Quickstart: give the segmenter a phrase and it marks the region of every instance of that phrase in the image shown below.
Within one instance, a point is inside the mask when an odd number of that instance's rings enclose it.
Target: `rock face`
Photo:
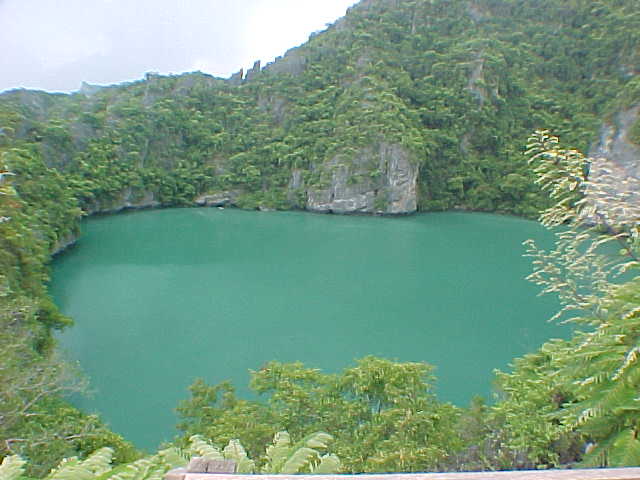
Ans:
[[[297,47],[287,51],[284,56],[276,58],[274,62],[271,62],[264,68],[272,74],[288,74],[293,76],[297,76],[303,73],[306,67],[307,60],[299,47]]]
[[[232,85],[237,86],[241,85],[242,82],[244,77],[244,71],[245,70],[241,69],[239,71],[231,75],[231,76],[228,80],[228,82]]]
[[[222,207],[226,206],[235,205],[240,192],[234,191],[225,191],[221,192],[212,192],[200,195],[194,199],[194,203],[198,206],[217,207]]]
[[[630,141],[629,134],[631,129],[640,116],[640,105],[636,105],[626,110],[618,113],[614,118],[613,124],[607,122],[602,126],[599,139],[592,147],[589,153],[589,157],[602,157],[608,159],[614,166],[614,168],[622,169],[627,174],[636,177],[640,177],[640,147]]]
[[[589,223],[598,224],[605,222],[609,226],[613,225],[621,227],[635,225],[640,217],[640,179],[627,173],[624,168],[603,157],[592,159],[589,175],[591,181],[587,186],[585,193],[588,208],[582,212],[582,218]]]
[[[310,188],[308,192],[307,209],[311,211],[330,213],[356,213],[405,214],[415,212],[417,207],[416,194],[416,182],[419,168],[411,162],[408,154],[400,145],[381,143],[377,147],[360,150],[352,160],[345,160],[340,156],[335,157],[321,167],[321,181],[328,186],[321,188]]]
[[[90,215],[98,213],[114,213],[128,209],[139,209],[160,207],[161,203],[157,201],[153,192],[143,191],[145,192],[134,192],[130,187],[121,192],[120,196],[109,202],[97,202],[90,207],[86,213]]]
[[[70,247],[76,243],[78,238],[78,235],[70,233],[59,239],[56,244],[53,248],[51,255],[53,256],[58,254]]]
[[[592,205],[602,211],[609,211],[611,216],[618,222],[636,221],[640,202],[640,147],[631,141],[630,132],[640,115],[640,104],[634,106],[615,115],[613,123],[605,123],[601,129],[599,139],[590,150],[589,155],[593,160],[590,166],[589,177],[592,183],[586,191],[586,195]]]
[[[79,93],[83,94],[88,97],[95,95],[98,92],[103,89],[104,89],[104,87],[99,85],[93,85],[83,81],[81,84],[81,89],[80,87]]]
[[[479,57],[474,63],[474,67],[468,82],[467,88],[476,98],[481,106],[484,104],[488,97],[487,90],[479,85],[479,80],[484,80],[483,70],[485,61],[483,57]]]
[[[247,71],[244,81],[250,81],[253,79],[260,73],[261,69],[261,62],[262,61],[259,60],[255,61],[253,67]]]
[[[94,203],[86,210],[86,214],[90,215],[106,213],[115,213],[129,209],[136,209],[155,208],[161,206],[161,202],[157,201],[153,192],[146,191],[142,192],[134,192],[130,187],[121,192],[117,198],[108,202],[103,201]],[[58,239],[52,250],[51,255],[57,255],[76,243],[78,239],[78,233],[70,233]]]

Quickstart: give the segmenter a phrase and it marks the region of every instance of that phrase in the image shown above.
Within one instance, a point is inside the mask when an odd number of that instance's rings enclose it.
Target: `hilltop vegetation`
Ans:
[[[0,94],[0,322],[4,357],[0,372],[0,455],[19,452],[32,460],[32,473],[43,474],[62,456],[83,455],[106,445],[115,447],[118,463],[135,459],[136,450],[98,421],[60,401],[60,395],[79,387],[55,354],[52,331],[72,324],[53,305],[46,292],[48,258],[52,253],[75,239],[82,215],[131,207],[230,204],[245,208],[304,208],[315,211],[393,213],[461,208],[533,216],[556,202],[536,179],[549,175],[562,186],[563,161],[574,162],[572,193],[563,206],[577,207],[591,185],[579,180],[593,165],[544,141],[540,151],[556,153],[545,172],[530,167],[524,154],[526,139],[534,129],[547,128],[580,151],[604,150],[615,135],[638,142],[637,106],[640,102],[639,63],[640,12],[633,0],[464,0],[363,0],[338,22],[267,67],[225,80],[198,73],[166,77],[149,73],[143,81],[114,86],[89,88],[70,95],[20,90]],[[425,397],[433,415],[450,408],[448,432],[460,432],[460,424],[475,433],[470,437],[447,436],[439,453],[419,454],[420,444],[414,437],[391,440],[390,432],[368,432],[373,443],[358,445],[370,453],[390,452],[383,469],[459,468],[447,455],[465,453],[464,465],[482,469],[561,464],[581,460],[584,441],[598,446],[591,460],[596,464],[638,463],[636,387],[633,321],[637,303],[635,282],[613,289],[605,267],[596,272],[584,267],[583,281],[598,284],[596,307],[581,314],[591,329],[566,343],[551,344],[515,363],[515,372],[498,377],[506,398],[491,412],[479,403],[464,413]],[[281,429],[280,410],[275,409],[258,432],[239,432],[250,448]],[[637,245],[635,223],[623,223],[613,236],[635,260]],[[393,463],[400,444],[414,445],[421,464]],[[343,453],[343,464],[355,471],[374,469],[375,461]],[[599,370],[570,361],[578,348]],[[601,225],[609,234],[621,217],[607,214]],[[295,435],[332,426],[324,421],[294,430]],[[616,122],[621,111],[630,119],[630,128],[622,134]],[[584,292],[560,290],[568,306]],[[184,430],[194,434],[207,429],[192,422]],[[429,420],[415,434],[435,428]],[[564,263],[551,273],[566,272]],[[346,437],[336,435],[338,449]],[[426,396],[428,380],[419,388]]]
[[[189,205],[200,193],[229,191],[234,202],[243,207],[313,208],[315,198],[332,186],[375,193],[375,203],[358,210],[387,212],[389,203],[388,166],[377,162],[383,145],[396,145],[418,172],[416,200],[419,210],[463,208],[513,213],[533,217],[545,204],[522,155],[524,139],[537,128],[548,128],[581,151],[588,151],[605,119],[639,101],[636,74],[638,17],[631,2],[465,1],[362,1],[337,23],[262,70],[252,71],[245,80],[225,81],[197,73],[166,77],[150,74],[142,81],[67,95],[52,95],[41,92],[15,91],[0,96],[1,141],[4,148],[22,148],[62,174],[84,211],[105,210],[145,199],[145,194],[164,205]]]

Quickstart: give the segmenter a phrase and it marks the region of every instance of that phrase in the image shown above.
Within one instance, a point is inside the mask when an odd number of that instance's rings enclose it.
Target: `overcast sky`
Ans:
[[[66,92],[78,90],[82,81],[97,84],[110,84],[142,78],[145,72],[174,73],[198,70],[225,78],[242,68],[250,67],[257,58],[265,63],[307,40],[310,33],[321,30],[344,14],[357,0],[0,0],[0,91],[19,87]]]

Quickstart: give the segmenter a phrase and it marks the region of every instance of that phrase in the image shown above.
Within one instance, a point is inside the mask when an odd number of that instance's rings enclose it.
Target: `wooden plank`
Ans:
[[[220,460],[208,459],[204,457],[193,457],[187,467],[187,473],[204,473],[227,474],[233,474],[236,470],[236,462],[232,460]]]
[[[252,475],[204,474],[186,473],[182,472],[177,475],[164,477],[168,480],[307,480],[487,480],[491,479],[504,480],[640,480],[640,468],[591,469],[519,471],[435,473],[399,474],[370,474],[304,475]]]

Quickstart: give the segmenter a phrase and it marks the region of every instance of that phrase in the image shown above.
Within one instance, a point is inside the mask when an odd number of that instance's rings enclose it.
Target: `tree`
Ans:
[[[178,426],[187,436],[198,434],[217,442],[238,438],[255,459],[259,454],[265,438],[285,429],[300,439],[321,430],[336,438],[332,448],[340,458],[344,472],[419,471],[444,469],[451,456],[463,446],[455,427],[460,410],[449,404],[438,402],[431,392],[432,367],[423,363],[400,363],[373,357],[367,357],[357,361],[357,365],[338,374],[327,374],[299,363],[270,362],[258,371],[252,372],[251,389],[267,398],[265,402],[238,400],[229,384],[209,386],[200,380],[190,387],[192,398],[182,402],[178,408],[179,415],[184,419]]]
[[[539,352],[515,361],[513,373],[497,376],[505,398],[494,407],[494,414],[503,418],[504,447],[525,454],[532,463],[553,465],[582,458],[584,465],[636,466],[640,461],[640,401],[637,396],[640,385],[640,319],[640,278],[637,274],[639,250],[640,205],[638,201],[639,179],[623,176],[605,159],[587,158],[578,151],[561,148],[558,139],[545,132],[537,132],[531,139],[529,151],[538,182],[555,203],[540,216],[542,224],[555,230],[557,239],[554,250],[545,251],[528,241],[528,254],[533,257],[534,271],[530,279],[543,287],[543,293],[556,293],[564,306],[553,318],[564,318],[586,330],[576,332],[571,340],[548,342]]]
[[[137,453],[132,445],[106,428],[96,416],[82,413],[61,399],[70,394],[83,391],[85,384],[76,367],[60,358],[56,353],[49,351],[39,352],[37,348],[43,327],[36,319],[38,309],[34,302],[22,297],[12,298],[0,275],[0,349],[2,356],[0,363],[0,456],[19,454],[28,457],[30,473],[41,474],[49,470],[60,458],[90,452],[104,445],[110,445],[116,449],[116,462],[129,461],[136,457]]]

